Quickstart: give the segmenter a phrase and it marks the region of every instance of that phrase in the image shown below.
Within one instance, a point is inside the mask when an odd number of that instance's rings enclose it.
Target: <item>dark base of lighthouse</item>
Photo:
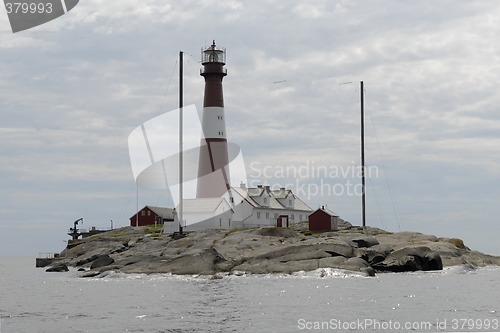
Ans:
[[[200,155],[198,173],[197,198],[205,198],[220,197],[228,190],[230,185],[229,174],[228,144],[226,139],[203,139],[200,146]]]

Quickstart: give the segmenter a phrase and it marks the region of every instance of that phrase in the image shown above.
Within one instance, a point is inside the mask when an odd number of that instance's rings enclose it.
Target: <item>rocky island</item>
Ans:
[[[440,270],[447,266],[465,265],[472,268],[490,265],[500,265],[500,258],[469,250],[459,238],[440,238],[415,232],[402,232],[392,233],[376,228],[363,228],[353,226],[347,222],[342,222],[339,231],[319,233],[312,233],[307,230],[307,223],[299,223],[290,228],[280,228],[272,227],[248,229],[212,229],[193,232],[179,238],[161,232],[161,228],[152,226],[120,228],[72,242],[72,247],[65,249],[47,271],[64,271],[70,266],[79,268],[82,277],[104,276],[111,271],[127,273],[168,273],[186,275],[216,275],[222,273],[245,274],[291,273],[301,271],[311,271],[321,268],[333,268],[359,272],[371,276],[378,272],[397,272],[425,270]]]

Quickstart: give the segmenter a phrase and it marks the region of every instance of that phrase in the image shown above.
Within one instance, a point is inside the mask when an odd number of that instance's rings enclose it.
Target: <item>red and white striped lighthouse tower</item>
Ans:
[[[223,89],[222,83],[223,79],[227,74],[227,70],[224,67],[226,59],[226,49],[216,46],[215,39],[212,45],[202,49],[202,63],[203,67],[199,74],[205,78],[205,84],[202,123],[203,135],[201,140],[198,172],[197,189],[197,198],[221,197],[230,187],[228,148],[227,142],[224,110]]]

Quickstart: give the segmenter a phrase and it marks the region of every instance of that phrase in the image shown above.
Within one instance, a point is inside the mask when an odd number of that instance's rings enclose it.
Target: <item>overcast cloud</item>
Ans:
[[[125,226],[136,208],[136,190],[128,157],[127,136],[143,122],[177,107],[177,57],[180,49],[186,52],[184,104],[195,104],[201,109],[204,81],[199,75],[200,48],[214,40],[227,48],[227,76],[224,81],[228,138],[241,146],[253,181],[259,178],[255,169],[310,165],[345,168],[359,166],[359,81],[365,81],[367,164],[378,168],[379,176],[368,179],[368,224],[393,231],[408,230],[460,238],[471,248],[500,255],[499,199],[500,96],[497,91],[500,84],[500,3],[496,1],[279,1],[267,0],[245,1],[112,1],[82,0],[71,12],[51,22],[17,34],[11,33],[5,9],[0,9],[0,213],[0,255],[35,255],[39,252],[61,251],[73,221],[83,216],[86,226],[108,227],[112,218],[115,226]],[[360,224],[360,200],[359,196],[317,194],[304,198],[313,209],[324,204],[354,224]],[[139,205],[171,205],[168,193],[140,189]],[[269,185],[297,182],[293,177],[265,179]],[[299,177],[300,184],[319,184],[320,178]],[[323,179],[330,185],[346,179]]]

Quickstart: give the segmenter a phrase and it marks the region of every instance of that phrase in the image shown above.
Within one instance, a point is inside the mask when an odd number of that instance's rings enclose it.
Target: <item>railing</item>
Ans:
[[[39,253],[38,256],[38,258],[49,259],[54,259],[52,258],[58,257],[59,254],[57,253]]]
[[[215,71],[212,69],[201,68],[200,70],[200,74],[211,73],[222,73],[226,75],[227,75],[227,70],[226,68],[222,68],[222,72],[218,71]]]
[[[76,233],[85,233],[88,231],[85,229],[76,229]],[[72,228],[71,227],[68,231],[68,233],[74,233],[74,229]]]
[[[202,48],[201,57],[201,62],[204,63],[226,63],[226,49],[222,47],[214,46],[216,47],[210,46],[206,48]]]

